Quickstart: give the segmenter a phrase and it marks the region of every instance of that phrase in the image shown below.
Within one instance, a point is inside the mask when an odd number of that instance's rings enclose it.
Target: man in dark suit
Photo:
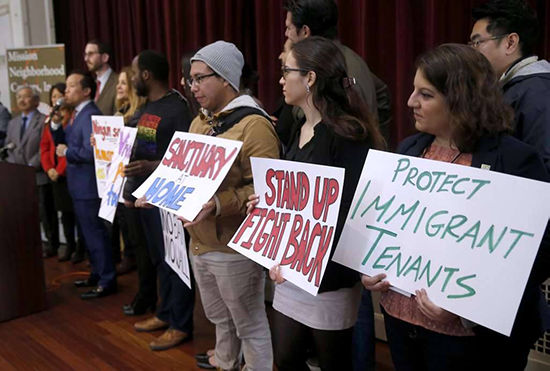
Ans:
[[[101,201],[98,195],[94,164],[93,149],[90,144],[90,136],[92,132],[91,115],[101,115],[101,112],[92,100],[96,91],[96,84],[90,75],[77,72],[73,72],[68,77],[66,83],[65,102],[75,108],[73,116],[66,129],[66,144],[59,144],[56,149],[57,156],[67,156],[67,179],[69,191],[73,200],[74,211],[88,248],[92,271],[90,277],[84,280],[75,281],[76,287],[94,287],[91,291],[81,294],[82,299],[98,298],[107,295],[116,291],[116,278],[110,245],[110,240],[108,228],[98,216]]]
[[[46,235],[48,239],[48,245],[45,251],[45,254],[55,255],[59,246],[59,236],[56,216],[47,210],[53,210],[53,207],[46,207],[47,200],[53,200],[53,196],[51,185],[48,181],[47,176],[43,170],[40,161],[40,142],[44,126],[45,116],[37,110],[39,102],[39,94],[32,88],[28,86],[24,86],[17,91],[16,96],[17,104],[22,114],[12,119],[8,125],[5,145],[13,145],[13,148],[7,151],[8,157],[8,162],[34,167],[36,174],[36,183],[38,187],[40,200],[39,207],[41,221]]]
[[[109,64],[112,59],[112,51],[110,45],[97,40],[93,40],[88,42],[85,48],[84,59],[89,71],[95,73],[96,77],[96,92],[92,98],[103,115],[114,115],[116,112],[116,88],[118,81],[118,75],[111,68]]]

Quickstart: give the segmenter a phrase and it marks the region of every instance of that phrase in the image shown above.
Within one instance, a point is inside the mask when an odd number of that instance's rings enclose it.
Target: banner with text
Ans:
[[[16,97],[16,93],[19,88],[27,85],[33,87],[40,95],[40,101],[50,104],[49,94],[52,86],[66,80],[65,57],[65,48],[63,44],[56,45],[32,46],[21,48],[6,49],[9,87],[12,112],[19,112]]]
[[[122,200],[122,191],[125,179],[123,175],[124,166],[128,164],[132,153],[132,149],[137,135],[137,128],[123,127],[119,133],[111,163],[108,167],[108,173],[106,178],[106,182],[99,212],[100,217],[112,223],[115,216],[118,203]]]
[[[178,275],[183,282],[191,289],[190,272],[187,250],[185,239],[183,223],[177,219],[177,215],[162,209],[159,209],[162,224],[165,250],[165,261]]]
[[[194,220],[204,204],[211,199],[224,179],[236,158],[242,146],[242,142],[203,135],[180,132],[176,131],[160,164],[146,181],[133,193],[134,197],[139,198],[145,195],[148,203],[181,216],[190,221]]]
[[[101,198],[104,195],[108,172],[113,156],[115,152],[120,131],[124,126],[124,121],[122,117],[118,116],[92,116],[92,131],[96,144],[94,148],[94,157],[98,194]]]
[[[284,278],[313,295],[317,294],[331,252],[341,199],[344,177],[344,169],[289,161],[255,158],[251,158],[255,192],[260,198],[259,203],[247,217],[231,240],[228,246],[261,265],[269,269],[278,264]]]
[[[471,167],[371,150],[368,155],[343,232],[332,260],[371,276],[384,272],[389,282],[394,286],[409,293],[425,288],[432,303],[469,320],[509,336],[531,269],[550,215],[550,184]]]

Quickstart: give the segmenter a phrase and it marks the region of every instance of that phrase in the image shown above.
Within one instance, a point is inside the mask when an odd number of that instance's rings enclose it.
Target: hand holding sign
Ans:
[[[125,177],[143,176],[147,176],[151,174],[157,167],[161,161],[155,161],[139,160],[128,163],[124,168],[124,172],[123,173]]]
[[[203,204],[201,211],[197,215],[193,221],[189,221],[182,217],[178,217],[178,219],[184,223],[183,226],[187,228],[193,226],[197,224],[209,216],[212,215],[216,208],[215,200],[212,198],[205,204]]]
[[[451,321],[457,318],[458,316],[434,304],[428,297],[427,293],[425,289],[416,290],[416,297],[415,299],[418,306],[422,313],[427,317],[435,321],[442,323],[446,323]]]
[[[374,276],[362,275],[361,280],[362,283],[367,290],[378,292],[383,292],[387,291],[391,286],[388,280],[384,281],[383,279],[387,277],[383,272]]]

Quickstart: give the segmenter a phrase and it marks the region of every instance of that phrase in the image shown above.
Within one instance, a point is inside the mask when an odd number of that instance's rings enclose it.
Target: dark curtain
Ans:
[[[260,75],[256,93],[268,110],[272,110],[282,91],[278,84],[280,67],[277,57],[281,51],[284,40],[284,26],[285,14],[282,9],[282,0],[54,0],[56,32],[57,42],[66,44],[67,70],[86,68],[82,56],[87,41],[96,38],[110,43],[114,51],[113,67],[118,70],[129,64],[141,50],[154,49],[166,54],[172,67],[170,78],[172,87],[180,89],[181,69],[180,57],[185,53],[195,51],[206,44],[222,39],[235,43],[243,53],[247,61]],[[486,0],[339,0],[339,36],[342,42],[363,57],[369,66],[391,89],[393,100],[393,120],[391,126],[392,147],[414,131],[412,118],[406,104],[412,89],[415,58],[421,53],[442,43],[450,42],[467,43],[474,22],[471,17],[471,9]],[[539,56],[547,59],[550,55],[550,0],[528,0],[538,13],[540,26]]]

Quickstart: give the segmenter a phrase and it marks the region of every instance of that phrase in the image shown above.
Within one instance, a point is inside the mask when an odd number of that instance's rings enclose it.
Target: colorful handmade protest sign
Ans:
[[[137,199],[145,195],[148,203],[181,216],[190,221],[194,220],[204,204],[211,199],[227,174],[242,147],[242,142],[203,135],[180,132],[175,132],[167,151],[159,165],[151,175],[133,194]]]
[[[282,276],[286,279],[313,295],[317,295],[321,281],[327,265],[332,247],[343,187],[345,169],[287,161],[258,158],[251,158],[255,192],[260,196],[260,202],[244,221],[229,243],[230,247],[254,261],[269,269],[279,263]]]
[[[98,195],[102,197],[104,193],[105,185],[107,181],[108,169],[115,151],[120,130],[124,127],[124,122],[122,117],[116,116],[92,116],[92,131],[96,144],[94,148],[94,159],[96,175],[96,179],[98,191]]]
[[[165,254],[165,261],[178,275],[183,282],[191,289],[190,272],[189,263],[184,233],[183,223],[177,219],[177,215],[162,209],[159,209],[163,231]]]
[[[137,128],[123,127],[118,135],[116,145],[111,163],[107,168],[108,172],[101,204],[99,212],[100,217],[112,223],[115,215],[118,203],[122,198],[122,191],[124,183],[123,171],[124,166],[128,164],[131,156],[132,150],[137,134]]]
[[[332,260],[371,276],[384,272],[389,282],[396,287],[409,293],[425,288],[432,303],[469,320],[509,336],[536,254],[550,215],[550,184],[465,166],[371,150],[367,158],[343,232]]]

